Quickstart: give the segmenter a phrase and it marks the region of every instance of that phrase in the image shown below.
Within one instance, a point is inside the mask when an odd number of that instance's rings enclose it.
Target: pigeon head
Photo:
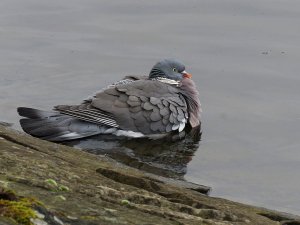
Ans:
[[[149,79],[153,79],[164,78],[172,80],[179,81],[185,78],[191,78],[191,74],[190,74],[185,71],[185,67],[182,63],[177,61],[173,59],[165,59],[161,61],[160,61],[154,65],[149,75]]]

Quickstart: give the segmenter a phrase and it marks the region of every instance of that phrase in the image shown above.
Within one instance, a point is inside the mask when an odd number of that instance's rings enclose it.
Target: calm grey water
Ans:
[[[82,99],[102,87],[128,74],[147,74],[154,63],[163,58],[173,57],[183,61],[199,87],[203,109],[203,133],[199,148],[187,166],[187,173],[184,179],[213,187],[213,195],[293,213],[300,214],[300,74],[300,25],[300,1],[284,0],[254,0],[250,1],[230,0],[197,0],[193,1],[167,0],[124,0],[120,1],[98,0],[54,0],[50,1],[32,0],[0,0],[0,120],[15,123],[15,127],[19,128],[16,106],[28,106],[46,109],[58,104],[78,103]]]

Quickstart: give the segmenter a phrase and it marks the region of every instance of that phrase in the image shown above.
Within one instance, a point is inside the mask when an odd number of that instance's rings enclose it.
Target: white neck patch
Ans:
[[[157,77],[159,78],[155,78],[151,80],[156,80],[161,82],[169,84],[176,85],[178,86],[180,82],[181,81],[178,81],[166,78],[161,77]]]

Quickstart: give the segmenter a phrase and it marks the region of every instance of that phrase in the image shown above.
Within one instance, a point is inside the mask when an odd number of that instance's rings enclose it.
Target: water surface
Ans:
[[[27,106],[49,109],[58,104],[75,104],[98,89],[129,74],[147,74],[154,63],[163,58],[178,58],[186,64],[200,90],[203,109],[203,130],[202,141],[192,160],[187,162],[185,179],[213,187],[213,195],[280,210],[300,214],[300,182],[299,178],[300,164],[300,61],[300,2],[288,0],[254,0],[250,1],[230,0],[191,0],[187,1],[171,0],[155,0],[151,1],[135,0],[110,1],[106,0],[54,0],[50,1],[30,0],[1,0],[0,8],[0,120],[14,123],[18,129],[16,107]]]

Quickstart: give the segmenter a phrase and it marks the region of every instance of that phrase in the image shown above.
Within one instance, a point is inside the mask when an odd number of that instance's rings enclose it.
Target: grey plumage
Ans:
[[[20,115],[28,118],[20,120],[21,125],[25,132],[37,137],[53,141],[60,141],[80,138],[98,134],[111,133],[118,135],[128,133],[136,137],[156,135],[164,135],[172,131],[180,132],[187,127],[187,123],[190,127],[195,127],[200,125],[200,108],[199,95],[194,82],[190,79],[185,78],[184,66],[176,61],[172,60],[163,60],[155,65],[151,71],[149,77],[127,76],[122,80],[108,86],[92,96],[86,99],[80,105],[63,105],[55,106],[53,112],[47,112],[39,110],[21,107],[17,109]]]
[[[103,133],[110,127],[106,126],[99,126],[96,124],[80,120],[70,116],[62,114],[58,112],[49,112],[28,108],[22,107],[18,107],[18,112],[23,116],[28,118],[24,119],[20,119],[20,123],[24,131],[36,137],[37,137],[52,141],[59,141],[76,139]]]

